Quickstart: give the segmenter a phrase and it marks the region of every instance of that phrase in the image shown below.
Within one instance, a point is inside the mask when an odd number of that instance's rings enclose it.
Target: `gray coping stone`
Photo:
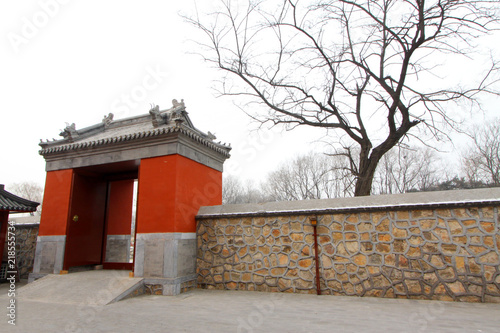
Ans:
[[[403,209],[417,207],[425,208],[430,207],[465,205],[471,205],[478,204],[482,205],[489,204],[496,204],[500,203],[500,187],[498,188],[490,188],[466,190],[459,190],[424,192],[407,193],[403,194],[380,195],[346,198],[324,199],[258,203],[222,205],[201,207],[197,215],[198,219],[207,218],[252,215],[258,216],[262,215],[297,214],[329,213],[339,211],[361,211],[387,209]]]

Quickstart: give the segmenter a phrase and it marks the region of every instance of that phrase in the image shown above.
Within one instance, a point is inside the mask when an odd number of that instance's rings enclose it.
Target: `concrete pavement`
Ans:
[[[59,275],[50,274],[27,285],[19,289],[18,296],[21,300],[39,301],[43,302],[49,300],[53,303],[57,303],[80,304],[83,298],[88,305],[105,305],[117,301],[125,297],[140,286],[142,282],[143,278],[129,278],[129,271],[119,270],[90,270],[75,273]]]
[[[141,296],[102,306],[93,300],[97,296],[88,289],[88,295],[77,302],[62,302],[53,297],[30,299],[20,295],[16,300],[16,326],[8,325],[7,320],[9,298],[3,285],[0,289],[0,308],[4,312],[0,324],[0,332],[475,332],[500,332],[500,304],[455,303],[449,302],[326,296],[256,292],[196,290],[176,296]]]

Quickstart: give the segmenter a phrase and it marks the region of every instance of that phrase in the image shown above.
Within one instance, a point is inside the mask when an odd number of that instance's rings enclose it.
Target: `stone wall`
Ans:
[[[198,246],[197,261],[198,283],[199,288],[241,290],[274,291],[301,293],[316,293],[313,226],[310,221],[311,217],[318,218],[317,234],[321,293],[331,295],[369,296],[478,302],[500,302],[500,258],[499,203],[486,205],[482,203],[447,203],[385,207],[355,207],[338,209],[304,211],[300,214],[276,211],[270,212],[258,211],[234,214],[199,214],[197,238]]]
[[[21,225],[17,224],[16,227],[16,256],[19,274],[21,279],[27,279],[29,274],[33,271],[34,258],[38,233],[39,226],[38,224],[32,225],[34,224]]]

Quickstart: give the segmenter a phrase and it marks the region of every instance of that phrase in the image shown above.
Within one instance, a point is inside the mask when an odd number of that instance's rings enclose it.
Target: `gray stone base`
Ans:
[[[145,277],[145,286],[155,286],[151,288],[151,293],[166,295],[178,295],[188,282],[196,279],[196,233],[150,233],[148,234],[137,234],[134,273],[136,277]]]
[[[136,276],[147,278],[162,278],[173,279],[196,274],[196,233],[149,233],[147,234],[137,234],[134,272]]]
[[[106,244],[106,248],[105,263],[121,263],[125,262],[125,263],[129,262],[130,256],[130,252],[131,234],[127,235],[107,235]]]
[[[64,256],[66,236],[37,236],[37,242],[33,270],[33,274],[43,273],[44,274],[59,274],[63,267]]]

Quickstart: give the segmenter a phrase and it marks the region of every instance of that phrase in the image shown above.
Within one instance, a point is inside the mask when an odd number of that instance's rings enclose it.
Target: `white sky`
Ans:
[[[184,99],[194,125],[204,131],[215,133],[218,141],[232,143],[232,158],[226,162],[227,173],[239,175],[244,179],[258,179],[277,166],[281,160],[298,152],[306,152],[314,139],[302,134],[307,131],[282,133],[278,131],[257,133],[250,119],[233,105],[229,98],[217,98],[211,87],[218,74],[198,57],[189,53],[193,46],[187,42],[195,30],[179,17],[178,12],[191,10],[192,1],[67,1],[46,1],[1,1],[0,6],[0,34],[1,38],[0,87],[0,144],[1,160],[0,167],[1,183],[7,184],[24,181],[35,181],[43,185],[45,179],[44,160],[38,153],[40,139],[55,139],[67,123],[76,123],[77,129],[98,123],[111,111],[117,119],[147,113],[151,103],[158,104],[161,109],[170,108],[172,99]],[[45,22],[46,13],[39,3],[57,3],[59,7],[51,6],[52,17]],[[27,21],[39,25],[30,30]],[[157,79],[152,79],[151,72],[157,73]],[[147,77],[146,89],[143,82]]]
[[[20,1],[1,1],[0,6],[0,154],[0,182],[7,184],[24,181],[34,181],[43,185],[45,177],[44,160],[38,153],[40,139],[55,139],[66,123],[76,123],[77,129],[101,122],[104,115],[113,112],[116,119],[147,113],[150,103],[158,104],[161,109],[170,108],[172,99],[184,99],[194,125],[203,131],[217,134],[217,141],[231,143],[233,156],[226,164],[227,173],[240,176],[244,179],[258,180],[286,159],[298,153],[306,153],[320,136],[315,130],[302,129],[284,133],[278,130],[255,132],[250,119],[233,105],[230,97],[216,98],[211,86],[220,73],[210,68],[198,57],[187,52],[194,46],[186,42],[196,31],[179,17],[178,11],[192,11],[192,1],[144,1],[112,0],[102,1],[24,0]],[[132,95],[130,106],[125,105],[125,98]],[[156,72],[157,80],[151,80],[151,72]]]

